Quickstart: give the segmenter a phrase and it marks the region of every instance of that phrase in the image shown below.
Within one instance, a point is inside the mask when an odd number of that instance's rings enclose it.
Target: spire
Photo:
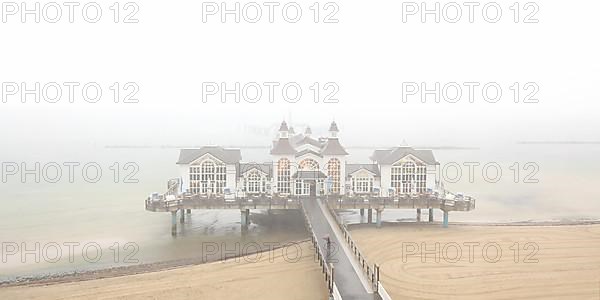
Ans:
[[[312,133],[312,131],[310,127],[308,125],[305,130],[305,133],[303,133],[307,136],[310,136]]]
[[[339,130],[335,121],[333,121],[330,126],[329,131],[330,134],[329,138],[337,138],[337,134],[339,131]]]
[[[284,121],[282,121],[279,131],[281,132],[283,131],[287,132],[288,131],[288,127],[286,122]]]
[[[280,138],[288,138],[288,132],[289,130],[286,122],[284,121],[282,121],[279,131],[280,133]]]

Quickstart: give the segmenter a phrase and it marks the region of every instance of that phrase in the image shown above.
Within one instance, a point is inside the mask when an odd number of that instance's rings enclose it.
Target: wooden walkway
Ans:
[[[327,253],[327,245],[326,238],[329,238],[331,245],[331,251],[326,261],[334,266],[334,281],[339,291],[341,298],[351,300],[371,300],[375,299],[372,289],[368,280],[362,272],[358,264],[347,245],[334,219],[329,215],[329,211],[315,198],[307,198],[302,200],[303,211],[310,222],[313,233],[317,237],[317,242],[323,253]]]

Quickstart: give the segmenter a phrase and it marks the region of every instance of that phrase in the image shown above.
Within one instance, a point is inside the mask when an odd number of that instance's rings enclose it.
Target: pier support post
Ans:
[[[360,214],[361,218],[364,217],[364,208],[361,208],[360,210]]]
[[[443,228],[448,228],[448,217],[449,219],[448,211],[443,211]]]
[[[183,224],[184,224],[185,220],[185,209],[180,209],[180,223]]]
[[[172,215],[171,226],[171,230],[172,236],[176,236],[177,232],[177,220],[176,211],[172,211],[171,213]]]
[[[241,212],[241,225],[242,233],[244,233],[247,231],[249,223],[249,209],[242,209]]]
[[[383,209],[377,209],[376,212],[376,226],[377,228],[381,228],[382,226],[382,213]]]
[[[428,221],[431,222],[435,221],[434,220],[434,216],[433,213],[434,212],[433,208],[429,208],[429,217]]]
[[[419,208],[417,208],[417,218],[416,216],[417,222],[419,222],[421,221],[421,209]]]
[[[191,209],[187,209],[186,212],[187,214],[191,214],[192,210]]]
[[[370,224],[372,223],[372,210],[370,207],[368,210],[367,223]]]

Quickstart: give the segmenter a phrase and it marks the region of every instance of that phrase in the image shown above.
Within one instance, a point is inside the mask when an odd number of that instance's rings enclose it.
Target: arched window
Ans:
[[[200,194],[213,193],[222,194],[226,183],[226,166],[222,164],[216,163],[211,160],[205,160],[199,165],[201,166],[195,165],[190,166],[190,192],[193,194]]]
[[[335,194],[339,194],[340,192],[340,181],[341,165],[339,160],[335,158],[331,158],[333,159],[330,159],[327,165],[328,175],[331,181],[331,188],[330,192]]]
[[[299,165],[299,169],[303,171],[318,171],[319,169],[319,165],[315,160],[307,158],[307,159],[302,160]]]
[[[277,172],[277,188],[279,193],[284,194],[289,194],[290,192],[290,161],[287,159],[283,158],[278,161]]]
[[[426,190],[426,166],[420,164],[418,165],[410,161],[408,162],[398,163],[393,165],[391,171],[391,186],[395,189],[397,194],[424,193]]]
[[[263,176],[260,175],[258,171],[255,170],[250,172],[247,176],[246,185],[247,183],[247,192],[250,193],[259,193],[264,192],[264,180]]]

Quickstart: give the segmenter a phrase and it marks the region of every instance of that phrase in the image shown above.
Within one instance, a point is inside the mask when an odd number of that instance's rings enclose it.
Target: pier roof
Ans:
[[[320,171],[314,170],[312,171],[299,171],[293,174],[291,178],[302,180],[308,180],[323,179],[327,178],[327,175]]]
[[[410,147],[396,147],[396,148],[381,150],[375,150],[371,158],[373,160],[381,164],[392,164],[396,162],[404,157],[408,155],[413,155],[427,164],[431,165],[435,165],[439,164],[435,159],[432,150],[417,150]]]
[[[272,176],[272,172],[273,164],[271,163],[240,163],[239,171],[238,176],[239,178],[243,174],[253,169],[256,169],[266,174],[270,177]]]
[[[302,156],[306,154],[312,154],[318,157],[322,157],[322,155],[321,154],[309,149],[307,149],[302,151],[301,151],[296,154],[295,156],[298,157]]]
[[[346,167],[346,176],[350,176],[353,173],[362,169],[366,170],[372,173],[376,176],[380,176],[380,171],[377,164],[347,164]]]
[[[233,164],[238,163],[241,159],[241,153],[240,149],[226,149],[222,147],[218,146],[207,146],[197,149],[181,149],[179,158],[176,164],[189,164],[200,157],[206,154],[209,154],[222,161],[228,164]]]
[[[272,150],[271,149],[271,154],[276,155],[292,155],[296,153],[296,151],[292,146],[288,138],[280,138],[276,143]]]
[[[329,138],[325,144],[322,151],[321,152],[322,155],[348,155],[348,154],[337,138]]]

